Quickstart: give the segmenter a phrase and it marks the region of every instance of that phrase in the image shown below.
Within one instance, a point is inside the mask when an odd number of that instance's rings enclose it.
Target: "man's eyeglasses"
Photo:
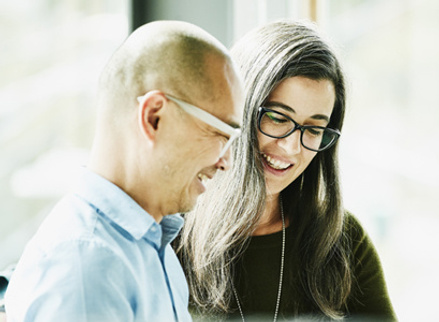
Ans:
[[[331,147],[337,141],[341,134],[339,130],[319,126],[301,125],[288,116],[280,112],[264,107],[259,107],[258,122],[258,128],[260,132],[267,136],[274,138],[284,138],[290,135],[298,129],[301,131],[300,139],[303,146],[307,149],[316,152],[321,152]]]
[[[220,153],[219,158],[223,157],[235,139],[240,136],[241,132],[240,128],[235,128],[219,119],[208,112],[202,109],[167,94],[164,95],[164,96],[175,103],[179,106],[186,112],[191,115],[194,116],[209,125],[228,135],[229,135],[229,139],[223,148]],[[143,101],[144,95],[137,98],[140,104]]]

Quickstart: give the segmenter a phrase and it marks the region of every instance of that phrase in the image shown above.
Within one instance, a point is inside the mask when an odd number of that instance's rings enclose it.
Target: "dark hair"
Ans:
[[[322,312],[330,317],[339,317],[342,313],[342,308],[351,289],[351,273],[348,257],[348,246],[343,240],[342,231],[344,218],[339,181],[337,150],[338,144],[325,151],[319,152],[304,172],[281,193],[290,216],[294,215],[294,224],[295,234],[299,241],[297,246],[300,256],[300,275],[302,286],[309,297]],[[245,125],[256,131],[257,109],[280,82],[287,78],[301,76],[315,80],[330,80],[334,86],[336,99],[328,127],[341,130],[344,118],[346,97],[344,76],[341,67],[329,42],[324,40],[313,25],[306,23],[293,23],[286,21],[279,21],[264,26],[249,33],[236,44],[232,50],[232,55],[243,73],[247,98],[245,114],[251,115],[251,120],[247,120]],[[258,152],[253,154],[260,159]],[[250,136],[255,137],[256,132]]]
[[[306,23],[278,21],[253,30],[238,41],[230,51],[243,76],[246,96],[243,124],[243,136],[238,140],[234,155],[234,164],[231,170],[221,175],[208,192],[202,196],[196,209],[187,215],[187,222],[183,231],[180,252],[185,264],[193,301],[203,311],[227,311],[231,297],[229,284],[231,271],[230,265],[239,254],[256,226],[265,204],[265,182],[257,136],[258,132],[257,125],[258,107],[264,103],[272,91],[284,80],[291,77],[301,76],[315,80],[330,80],[334,86],[336,99],[328,127],[342,130],[345,109],[345,83],[341,67],[328,41],[324,40],[313,25]],[[289,216],[294,216],[294,226],[300,260],[301,271],[291,274],[299,274],[303,290],[315,307],[329,317],[336,318],[343,316],[343,307],[351,288],[351,272],[348,255],[349,247],[344,241],[342,232],[344,216],[340,191],[337,157],[337,143],[327,150],[318,153],[304,172],[282,192],[282,199]]]

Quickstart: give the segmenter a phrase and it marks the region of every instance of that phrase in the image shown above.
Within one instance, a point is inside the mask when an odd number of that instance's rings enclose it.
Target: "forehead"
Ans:
[[[325,79],[317,80],[299,76],[285,79],[271,92],[268,98],[267,102],[279,102],[292,108],[295,114],[301,115],[305,117],[317,114],[323,114],[329,117],[332,112],[335,100],[335,91],[333,83],[329,80]]]
[[[195,106],[196,105],[210,113],[226,123],[234,127],[240,127],[242,123],[242,118],[244,99],[242,82],[235,69],[230,63],[220,60],[216,60],[210,64],[209,68],[210,70],[209,74],[212,81],[208,93],[199,93]]]

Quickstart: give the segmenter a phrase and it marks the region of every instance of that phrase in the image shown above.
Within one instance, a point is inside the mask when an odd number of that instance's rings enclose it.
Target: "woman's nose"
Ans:
[[[284,138],[278,139],[278,145],[284,149],[288,154],[288,155],[292,155],[300,153],[302,148],[301,141],[301,131],[297,128],[293,133],[288,136]]]

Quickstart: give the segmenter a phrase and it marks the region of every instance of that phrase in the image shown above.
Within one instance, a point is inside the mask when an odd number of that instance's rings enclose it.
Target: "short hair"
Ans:
[[[107,107],[111,105],[116,108],[126,106],[128,102],[136,103],[135,98],[151,90],[157,89],[186,100],[190,97],[202,95],[212,95],[214,81],[209,74],[209,69],[206,63],[209,57],[213,56],[226,61],[231,61],[226,49],[219,41],[202,29],[189,23],[177,21],[156,21],[137,28],[127,39],[113,55],[100,76],[98,104]]]

